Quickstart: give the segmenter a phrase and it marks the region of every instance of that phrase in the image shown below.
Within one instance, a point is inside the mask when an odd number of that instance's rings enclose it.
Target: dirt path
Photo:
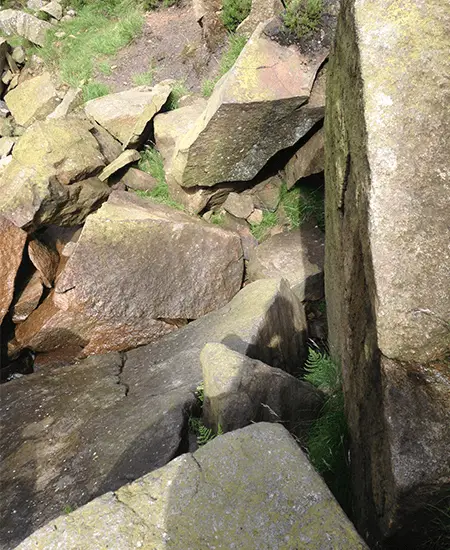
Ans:
[[[134,77],[153,69],[153,83],[169,78],[184,81],[187,89],[193,92],[200,92],[204,80],[213,77],[217,72],[220,53],[211,54],[207,49],[202,37],[201,29],[196,20],[190,0],[180,7],[174,7],[151,12],[146,15],[146,20],[142,35],[131,44],[119,52],[110,62],[113,69],[112,74],[107,76],[98,72],[95,79],[108,85],[112,91],[116,92],[128,89],[135,84]]]

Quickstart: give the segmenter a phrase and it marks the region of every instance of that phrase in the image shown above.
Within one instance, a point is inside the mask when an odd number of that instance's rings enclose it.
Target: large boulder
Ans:
[[[17,550],[40,548],[55,550],[62,547],[66,550],[116,548],[123,550],[170,547],[176,549],[225,548],[260,549],[294,548],[363,550],[367,548],[321,478],[314,470],[287,430],[280,425],[261,423],[219,437],[194,453],[181,456],[166,466],[113,493],[108,493],[67,516],[62,516],[34,534],[20,545]]]
[[[304,356],[306,323],[304,313],[297,299],[284,281],[266,280],[256,282],[242,289],[229,304],[165,337],[156,344],[139,348],[122,355],[114,354],[89,358],[75,365],[30,375],[3,386],[0,410],[2,421],[8,428],[2,439],[3,460],[0,464],[0,512],[3,520],[0,526],[0,549],[8,550],[33,531],[59,515],[66,506],[76,507],[107,491],[114,490],[128,482],[165,464],[180,452],[188,449],[187,427],[190,408],[195,401],[195,391],[202,380],[200,352],[208,342],[222,342],[235,351],[263,361],[270,365],[294,370]]]
[[[6,36],[15,36],[17,35],[30,41],[31,42],[40,46],[44,46],[46,33],[53,28],[51,24],[45,21],[39,19],[28,13],[22,11],[11,9],[0,10],[0,32]]]
[[[324,272],[325,239],[323,233],[315,226],[305,226],[296,230],[276,234],[251,251],[247,272],[248,281],[253,281],[264,278],[277,278],[282,277],[288,280],[293,290],[301,301],[323,299],[324,291]]]
[[[396,548],[419,548],[433,523],[429,517],[450,489],[450,376],[448,359],[450,346],[449,236],[450,189],[448,83],[445,76],[450,73],[450,14],[447,5],[438,0],[392,4],[390,0],[370,2],[343,0],[336,43],[328,75],[326,129],[326,192],[327,200],[326,289],[331,351],[342,367],[350,435],[353,491],[357,524],[361,531],[382,539],[394,537]]]
[[[203,415],[206,425],[214,427],[216,433],[220,429],[224,433],[244,427],[252,423],[261,421],[280,422],[305,444],[312,421],[316,419],[323,404],[322,394],[310,384],[295,377],[280,369],[274,368],[254,359],[245,356],[220,343],[208,343],[199,355],[203,373],[204,389]]]
[[[173,81],[168,80],[160,83],[153,87],[141,86],[121,92],[104,96],[88,101],[85,105],[85,112],[123,144],[123,149],[136,146],[144,141],[148,135],[150,122],[166,102],[172,90]]]
[[[88,121],[72,118],[37,121],[26,130],[14,147],[12,160],[5,169],[0,186],[0,212],[13,221],[16,225],[30,230],[34,228],[52,223],[67,224],[80,224],[89,212],[109,195],[109,186],[93,177],[105,166],[105,159],[100,150],[99,144],[92,134],[92,126]]]
[[[322,91],[315,93],[309,102],[316,75],[326,53],[320,52],[311,56],[301,53],[295,46],[285,47],[265,34],[265,25],[261,24],[252,36],[233,67],[217,84],[205,110],[193,126],[179,141],[168,175],[179,185],[184,187],[213,186],[221,182],[238,181],[248,181],[254,178],[272,156],[283,149],[292,146],[301,138],[324,116],[324,97]],[[323,90],[322,78],[317,85]]]
[[[0,324],[8,311],[14,294],[15,282],[16,275],[22,260],[23,253],[27,237],[27,234],[4,217],[0,216]]]
[[[42,352],[77,342],[85,355],[108,351],[129,349],[152,341],[175,328],[180,320],[195,319],[226,304],[240,289],[243,276],[242,246],[237,235],[189,216],[184,213],[125,192],[114,192],[100,210],[88,217],[75,249],[56,283],[55,290],[35,313],[17,329],[16,337],[23,346]]]
[[[13,116],[17,124],[23,126],[27,126],[37,119],[43,119],[55,110],[60,100],[56,89],[49,73],[46,72],[40,75],[22,82],[15,88],[5,95],[5,101]]]

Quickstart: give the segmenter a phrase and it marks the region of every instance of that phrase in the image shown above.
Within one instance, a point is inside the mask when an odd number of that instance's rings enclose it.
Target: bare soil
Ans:
[[[95,77],[97,81],[107,84],[113,92],[123,91],[134,85],[133,77],[146,72],[153,67],[154,71],[153,83],[170,78],[184,81],[186,88],[191,92],[200,92],[204,80],[214,77],[217,73],[220,56],[220,51],[213,53],[209,52],[203,39],[200,26],[196,20],[192,6],[192,2],[188,1],[180,5],[147,13],[143,33],[135,41],[121,51],[113,58],[109,60],[113,69],[112,74],[107,76],[98,71]]]

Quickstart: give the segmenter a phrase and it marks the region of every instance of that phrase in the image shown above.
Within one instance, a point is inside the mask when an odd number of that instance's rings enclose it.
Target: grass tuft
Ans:
[[[323,0],[291,0],[287,6],[284,18],[284,24],[298,39],[302,38],[311,34],[320,27],[323,13]]]
[[[150,10],[155,10],[161,8],[165,8],[180,4],[179,0],[144,0],[143,4],[145,9]]]
[[[150,66],[148,70],[146,72],[134,75],[132,79],[134,84],[134,85],[138,86],[147,85],[145,86],[150,86],[153,84],[155,69],[153,66]]]
[[[325,228],[324,199],[320,189],[303,186],[296,186],[288,190],[286,184],[282,185],[280,197],[280,204],[289,221],[290,229],[296,229],[306,222],[315,220],[319,226],[323,231]]]
[[[84,102],[101,97],[110,93],[110,89],[107,85],[95,81],[91,81],[83,86],[83,98]]]
[[[251,11],[252,0],[223,0],[223,5],[221,15],[222,22],[229,32],[234,32],[242,21],[244,21]]]
[[[259,241],[263,240],[267,235],[271,228],[277,225],[278,221],[278,217],[276,212],[263,211],[263,221],[259,224],[252,224],[250,228],[253,236]]]
[[[172,89],[172,91],[166,104],[167,110],[176,110],[179,106],[179,102],[181,98],[189,93],[188,89],[186,87],[184,79],[176,82]]]

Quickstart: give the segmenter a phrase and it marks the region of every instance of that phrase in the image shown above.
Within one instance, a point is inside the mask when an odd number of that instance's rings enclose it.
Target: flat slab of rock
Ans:
[[[22,11],[10,9],[0,10],[0,31],[6,36],[13,36],[17,35],[22,37],[39,46],[44,46],[46,33],[53,28],[51,24],[41,20],[28,13]]]
[[[23,346],[44,352],[74,341],[80,344],[85,355],[102,352],[128,349],[151,342],[177,327],[176,320],[195,319],[226,304],[240,289],[243,276],[243,254],[240,240],[237,235],[192,217],[184,213],[125,192],[114,192],[100,210],[88,218],[76,246],[58,280],[54,292],[28,320],[19,327],[16,336]]]
[[[224,433],[244,427],[252,423],[261,421],[280,422],[302,442],[306,444],[312,421],[317,418],[323,403],[323,395],[312,385],[285,372],[243,355],[220,343],[209,343],[203,349],[200,356],[203,374],[204,388],[203,417],[206,425],[213,427],[216,433],[219,429]]]
[[[293,145],[310,130],[312,126],[322,118],[324,113],[324,96],[319,102],[311,94],[316,75],[326,55],[322,53],[311,58],[304,55],[294,46],[284,47],[264,34],[265,25],[261,23],[246,45],[232,69],[219,81],[203,113],[192,127],[178,142],[168,175],[181,187],[213,186],[221,182],[238,181],[248,181],[254,178],[272,156],[281,150]]]
[[[248,218],[254,210],[254,205],[252,196],[248,195],[240,194],[233,192],[229,194],[222,207],[226,211],[237,218],[244,219]]]
[[[299,229],[274,235],[252,250],[247,270],[248,280],[252,281],[263,278],[285,277],[300,300],[320,300],[324,294],[324,269],[325,241],[324,234],[316,227],[305,227]]]
[[[14,292],[16,275],[22,260],[23,253],[27,237],[27,234],[8,220],[0,215],[0,324],[8,311]]]
[[[85,112],[123,144],[123,148],[135,146],[146,137],[145,135],[148,124],[159,111],[166,102],[171,92],[173,81],[164,81],[153,87],[141,86],[126,91],[108,95],[88,101],[85,105]]]
[[[57,91],[52,81],[50,74],[46,72],[40,75],[22,82],[15,88],[5,95],[5,101],[15,120],[20,126],[27,126],[37,119],[43,119],[53,112],[60,102]]]
[[[296,152],[286,165],[284,170],[286,183],[288,189],[292,188],[299,179],[318,173],[323,172],[325,159],[324,156],[324,132],[322,127]]]
[[[138,161],[141,157],[140,153],[135,150],[128,150],[121,153],[119,157],[106,167],[103,170],[98,177],[102,182],[106,180],[115,173],[126,166],[134,162]]]
[[[43,294],[44,287],[40,273],[35,271],[18,298],[13,307],[12,315],[12,319],[14,323],[22,322],[36,309]]]
[[[151,191],[155,189],[158,185],[158,181],[154,177],[147,173],[131,166],[121,178],[120,182],[124,184],[127,188],[137,191]]]
[[[259,549],[294,548],[364,550],[366,546],[324,483],[286,429],[279,425],[261,423],[219,437],[194,453],[181,456],[166,466],[113,493],[108,493],[67,516],[62,516],[36,533],[19,546],[17,550],[30,550],[35,547],[56,550],[64,546],[65,550],[116,548],[127,550],[138,548],[164,548],[170,540],[170,546],[177,549],[224,548]]]
[[[226,306],[165,337],[158,343],[128,352],[123,359],[117,354],[89,358],[78,364],[47,372],[36,373],[2,386],[1,417],[8,430],[2,438],[3,459],[0,465],[0,512],[3,519],[0,525],[0,549],[8,550],[33,531],[59,515],[66,506],[76,507],[107,491],[114,490],[128,482],[167,463],[178,453],[187,450],[187,423],[196,388],[203,381],[199,354],[207,342],[221,342],[238,352],[259,359],[272,366],[282,366],[294,370],[305,355],[306,319],[301,305],[284,281],[264,280],[248,285]]]

